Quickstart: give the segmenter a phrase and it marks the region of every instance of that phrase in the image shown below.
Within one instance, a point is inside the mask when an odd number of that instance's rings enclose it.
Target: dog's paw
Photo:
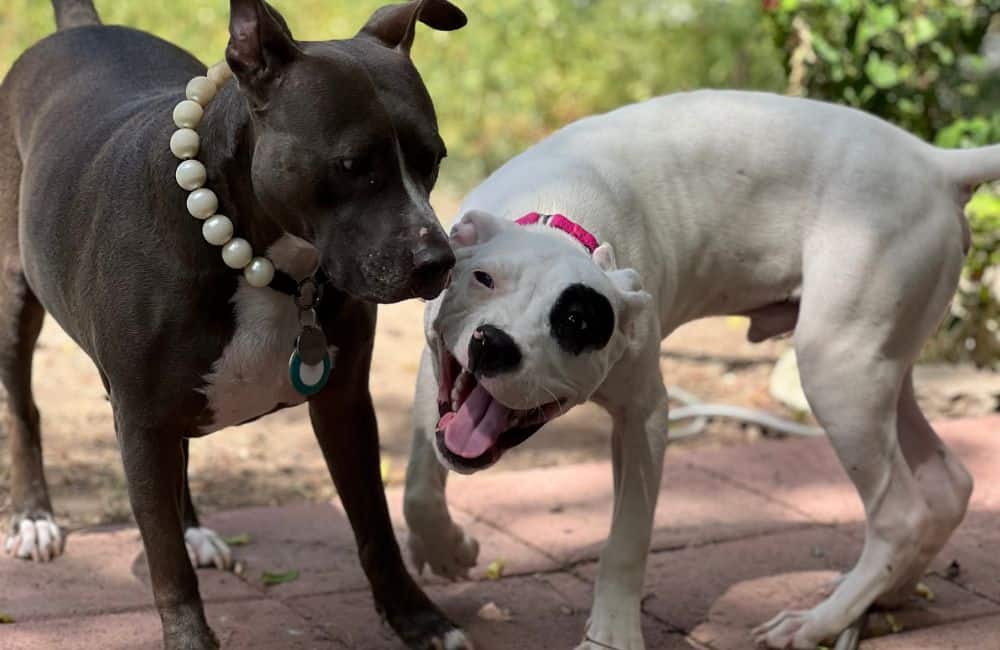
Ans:
[[[574,650],[606,650],[610,648],[616,650],[644,650],[645,646],[641,631],[617,633],[605,632],[589,632],[584,640]]]
[[[607,612],[600,616],[595,610],[586,626],[585,639],[577,646],[576,650],[606,650],[610,648],[617,650],[644,650],[645,646],[641,626],[641,613],[637,606],[614,612]]]
[[[575,650],[644,650],[644,643],[640,634],[639,639],[616,641],[614,637],[610,642],[601,641],[588,637],[575,648]]]
[[[188,528],[185,532],[185,541],[189,557],[193,566],[197,568],[216,568],[220,570],[230,570],[233,565],[232,553],[229,547],[221,537],[213,530],[202,527]]]
[[[813,650],[831,635],[819,625],[813,610],[785,610],[769,621],[759,626],[753,630],[754,641],[759,646],[766,648],[785,650],[793,649],[798,650]]]
[[[438,610],[432,606],[431,608],[410,614],[391,617],[379,608],[384,623],[393,629],[406,646],[418,650],[475,650],[475,646],[462,630],[458,628]]]
[[[475,650],[473,643],[466,636],[462,630],[458,629],[453,629],[442,636],[430,639],[427,648],[435,650]]]
[[[47,562],[64,553],[65,539],[60,528],[53,520],[50,514],[39,515],[15,517],[12,521],[10,531],[4,542],[4,552],[12,557],[40,562]]]
[[[450,580],[468,578],[469,571],[476,565],[479,552],[478,541],[465,533],[460,526],[452,524],[444,529],[429,532],[417,533],[411,530],[407,539],[407,543],[412,561],[418,573],[422,573],[425,566],[429,566],[434,574]]]

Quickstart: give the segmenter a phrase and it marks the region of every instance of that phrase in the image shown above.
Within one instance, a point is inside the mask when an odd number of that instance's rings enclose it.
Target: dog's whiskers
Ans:
[[[537,383],[538,388],[547,393],[552,398],[552,402],[556,403],[559,409],[559,415],[560,417],[564,414],[562,401],[558,399],[554,393],[540,383]],[[540,409],[545,405],[543,404],[536,408]]]

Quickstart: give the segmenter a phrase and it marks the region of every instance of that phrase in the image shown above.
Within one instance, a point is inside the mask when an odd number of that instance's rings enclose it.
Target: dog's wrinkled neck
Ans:
[[[287,233],[301,237],[305,236],[304,228],[294,228],[294,224],[282,223],[266,213],[254,193],[251,173],[255,141],[254,127],[250,110],[234,79],[220,87],[218,94],[210,105],[198,130],[201,140],[199,159],[206,166],[210,185],[220,198],[220,212],[225,212],[233,222],[236,232],[249,241],[255,250],[262,251],[269,249],[274,242]]]

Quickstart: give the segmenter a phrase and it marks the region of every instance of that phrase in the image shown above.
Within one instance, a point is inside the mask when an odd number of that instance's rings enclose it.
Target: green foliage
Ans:
[[[785,50],[790,92],[846,104],[876,114],[942,147],[980,146],[1000,141],[1000,80],[987,70],[980,49],[993,15],[1000,10],[1000,0],[763,0],[779,46]],[[952,309],[926,353],[933,359],[970,360],[982,366],[1000,368],[1000,256],[1000,198],[987,188],[977,193],[967,209],[974,241]]]
[[[984,63],[979,51],[993,12],[1000,10],[1000,0],[784,0],[770,13],[778,45],[786,50],[792,93],[848,104],[878,115],[930,141],[959,117],[970,117],[996,104],[1000,97],[997,83],[982,83]]]
[[[672,91],[706,86],[781,89],[785,83],[780,54],[774,46],[756,0],[456,0],[469,16],[469,28],[455,33],[438,33],[421,26],[413,53],[435,101],[450,156],[441,172],[445,181],[462,190],[557,127],[582,116]],[[106,23],[125,24],[147,30],[191,50],[206,63],[222,57],[227,37],[228,2],[224,0],[175,0],[167,3],[142,0],[96,0]],[[312,40],[350,37],[377,7],[395,0],[273,0],[299,39]],[[0,75],[21,51],[54,29],[50,4],[44,0],[4,0],[0,5]]]
[[[476,180],[555,129],[581,117],[677,90],[707,86],[781,89],[785,81],[778,53],[770,40],[765,21],[753,0],[673,0],[480,0],[461,3],[470,15],[470,31],[461,38],[439,35],[431,36],[438,47],[427,56],[422,48],[423,71],[438,103],[449,145],[461,170],[461,181]]]
[[[959,289],[950,312],[927,350],[927,355],[932,358],[952,361],[971,360],[982,366],[1000,370],[1000,194],[984,190],[975,195],[967,208],[971,227],[973,244],[964,269]]]

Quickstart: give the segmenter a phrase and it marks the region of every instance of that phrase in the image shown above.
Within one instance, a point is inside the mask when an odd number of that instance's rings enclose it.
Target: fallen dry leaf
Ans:
[[[291,582],[299,578],[300,574],[299,570],[294,569],[283,573],[276,573],[265,571],[261,577],[263,584],[270,586]]]
[[[224,538],[224,540],[228,545],[233,546],[241,546],[249,544],[251,540],[249,533],[244,532],[240,534]]]
[[[885,619],[888,624],[892,634],[898,634],[902,632],[904,628],[895,618],[891,613],[887,612],[884,615]]]
[[[503,574],[505,566],[504,560],[498,559],[488,565],[486,572],[486,578],[492,580],[499,580]]]
[[[508,622],[512,620],[510,611],[501,608],[491,601],[482,606],[477,613],[478,617],[484,620],[496,622]]]

